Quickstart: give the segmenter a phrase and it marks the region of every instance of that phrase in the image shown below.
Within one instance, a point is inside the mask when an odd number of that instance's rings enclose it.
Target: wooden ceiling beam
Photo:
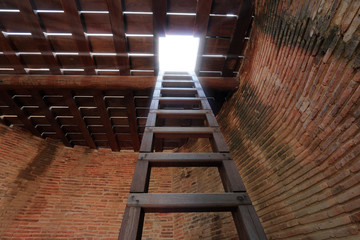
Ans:
[[[15,113],[20,120],[24,125],[25,128],[27,129],[33,134],[39,137],[41,137],[41,135],[37,129],[35,127],[31,121],[21,108],[18,105],[14,100],[10,94],[5,90],[0,90],[0,97]]]
[[[205,44],[207,32],[211,10],[212,4],[212,0],[198,0],[196,14],[196,20],[194,30],[194,35],[195,37],[199,37],[199,46],[198,53],[195,70],[195,71],[198,76],[201,66],[202,60],[202,56],[204,52],[205,48]]]
[[[167,21],[166,12],[167,14],[167,0],[152,0],[153,16],[153,32],[154,38],[153,36],[154,52],[154,75],[157,76],[159,71],[159,55],[158,57],[159,49],[159,37],[165,37]]]
[[[96,148],[96,145],[92,137],[91,136],[86,124],[79,110],[77,105],[74,100],[71,91],[63,91],[60,93],[62,93],[65,103],[68,106],[72,116],[73,116],[76,123],[81,131],[85,140],[90,148]]]
[[[69,147],[73,147],[72,146],[67,138],[64,133],[59,124],[56,120],[54,115],[49,108],[49,107],[45,102],[41,93],[38,92],[40,91],[32,90],[31,93],[32,97],[39,106],[40,109],[44,111],[44,114],[49,123],[53,126],[55,130],[57,135],[61,137],[61,139],[64,144],[65,145]]]
[[[115,50],[118,56],[116,57],[118,65],[120,71],[120,75],[126,76],[130,76],[130,63],[129,58],[127,54],[128,51],[127,46],[127,40],[125,34],[125,29],[124,20],[122,12],[123,12],[122,2],[119,0],[107,0],[107,4],[109,12],[109,15],[113,37]]]
[[[156,77],[140,76],[105,76],[67,75],[56,75],[52,76],[40,75],[0,75],[0,89],[18,88],[27,89],[37,89],[41,88],[54,89],[92,89],[111,90],[116,89],[123,90],[130,89],[134,90],[151,89],[155,86]],[[199,80],[203,88],[208,88],[216,90],[227,91],[235,90],[238,86],[238,79],[231,77],[199,77]]]
[[[8,38],[5,37],[3,32],[0,32],[0,48],[10,64],[12,68],[14,68],[15,73],[20,74],[24,74],[26,73],[24,69],[24,67],[19,58],[16,54],[11,45]]]
[[[90,48],[89,43],[85,35],[84,30],[78,10],[75,0],[60,0],[62,6],[68,19],[68,23],[72,28],[72,37],[76,42],[83,64],[85,69],[85,73],[90,75],[91,74],[96,75],[95,69],[95,65],[93,60],[90,54]]]
[[[107,108],[105,104],[104,97],[101,91],[97,91],[93,93],[94,99],[95,104],[99,112],[101,121],[104,126],[104,128],[106,132],[107,139],[112,151],[119,151],[120,149],[119,145],[116,139],[113,129]]]
[[[222,72],[222,77],[232,77],[238,60],[238,57],[241,53],[244,47],[245,35],[250,25],[253,12],[252,0],[243,0],[241,7],[240,5],[238,17],[236,24],[235,29],[232,36],[230,46],[227,55]]]
[[[135,102],[134,101],[134,96],[132,91],[130,91],[125,94],[125,100],[127,104],[127,112],[130,130],[134,151],[139,151],[140,147],[140,143],[138,129],[137,119]]]
[[[29,29],[32,34],[32,36],[38,47],[43,57],[45,62],[47,63],[52,74],[61,75],[60,67],[59,63],[53,55],[52,53],[53,51],[48,40],[45,37],[42,29],[40,25],[38,17],[35,14],[29,0],[16,0],[16,3],[19,9],[23,16],[26,29]]]

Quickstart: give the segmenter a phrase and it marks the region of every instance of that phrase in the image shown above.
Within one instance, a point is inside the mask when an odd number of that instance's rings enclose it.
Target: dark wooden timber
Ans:
[[[141,160],[141,158],[137,163],[134,174],[133,178],[136,178],[137,180],[132,182],[132,184],[130,190],[131,193],[139,193],[143,192],[143,193],[148,191],[149,180],[150,176],[150,169],[149,162],[145,160]]]
[[[100,118],[103,125],[105,129],[109,145],[113,151],[119,151],[120,149],[119,145],[116,139],[112,126],[108,111],[104,101],[104,97],[101,91],[95,91],[93,95],[94,97],[94,101],[99,112]]]
[[[266,240],[267,238],[262,226],[258,218],[255,210],[253,206],[252,205],[249,205],[245,206],[238,206],[236,210],[237,211],[232,211],[232,213],[234,220],[240,239],[249,240]]]
[[[167,2],[166,0],[152,0],[153,20],[153,32],[154,38],[153,36],[154,52],[154,75],[157,76],[159,71],[159,58],[158,54],[159,50],[159,37],[165,37],[167,18],[166,20]]]
[[[22,64],[18,56],[16,56],[16,54],[9,41],[8,38],[5,37],[3,32],[0,32],[0,47],[4,55],[7,59],[10,64],[14,69],[17,74],[24,74],[26,73]]]
[[[247,205],[252,203],[246,193],[168,193],[164,194],[158,193],[130,193],[127,206],[134,207],[141,207],[146,212],[191,212],[226,211],[233,210],[240,205]]]
[[[44,35],[37,16],[35,14],[29,0],[16,0],[16,4],[21,12],[23,16],[24,20],[24,24],[28,30],[29,29],[32,34],[32,36],[42,54],[43,59],[47,64],[52,74],[61,75],[60,67],[59,63],[53,55],[50,43],[47,40]]]
[[[130,91],[125,94],[125,98],[127,105],[127,113],[129,121],[130,132],[132,136],[132,139],[134,151],[139,151],[140,147],[140,142],[139,137],[137,120],[136,113],[136,107],[134,101],[134,97],[132,91]]]
[[[197,166],[198,167],[202,166],[215,167],[220,167],[223,161],[231,158],[230,154],[220,153],[140,153],[139,158],[149,162],[151,167],[193,167]]]
[[[152,89],[155,85],[156,77],[146,76],[95,76],[73,75],[49,76],[45,75],[0,75],[0,88],[19,88],[26,89],[33,88],[56,89],[60,88],[69,89],[100,89],[104,90],[123,89],[132,89],[136,90],[147,89]],[[230,78],[217,78],[205,77],[203,78],[199,78],[200,83],[205,87],[223,91],[230,91],[234,90],[239,86],[236,78],[228,77]],[[17,59],[15,53],[11,56],[13,56]],[[0,34],[0,44],[1,42],[1,38],[2,34]]]
[[[127,55],[128,50],[127,47],[127,40],[125,34],[125,27],[124,22],[123,15],[118,13],[122,13],[123,9],[122,5],[122,1],[114,0],[106,0],[108,6],[111,28],[113,34],[113,38],[115,50],[117,54],[116,58],[118,65],[120,68],[120,75],[124,75],[126,76],[130,75],[130,65],[129,58]]]
[[[121,240],[127,239],[128,240],[140,240],[142,232],[144,219],[144,211],[140,208],[142,207],[127,207],[126,206],[125,211],[123,218],[122,225],[118,239]]]
[[[85,140],[90,148],[96,148],[96,146],[93,139],[92,138],[87,127],[75,102],[72,94],[70,91],[65,91],[65,89],[62,93],[64,100],[76,122],[82,133]]]
[[[246,32],[249,27],[251,21],[252,11],[253,6],[251,0],[244,0],[240,7],[235,29],[231,39],[230,47],[229,48],[222,72],[222,77],[229,77],[233,76],[234,69],[238,60],[238,57],[241,53],[244,47],[245,36]]]
[[[62,141],[66,146],[71,147],[72,145],[69,141],[65,135],[64,131],[61,129],[59,124],[56,120],[54,115],[49,108],[49,107],[45,102],[43,98],[42,94],[35,90],[32,90],[31,93],[33,99],[35,100],[41,110],[42,109],[44,112],[44,114],[49,123],[53,126],[55,130],[57,135],[61,137]]]
[[[8,92],[4,90],[0,90],[0,98],[15,112],[17,116],[24,125],[31,133],[37,136],[40,136],[40,134],[38,130],[36,129],[31,121],[26,115],[23,111],[17,104],[12,97]]]
[[[138,160],[133,179],[127,204],[127,213],[133,208],[140,209],[146,213],[157,212],[200,212],[231,211],[237,228],[238,234],[241,239],[267,239],[257,216],[235,164],[230,155],[225,139],[221,133],[215,117],[210,109],[209,104],[195,74],[181,75],[177,73],[167,75],[167,79],[174,77],[178,80],[164,80],[164,74],[160,73],[156,83],[144,132]],[[150,178],[151,167],[205,167],[217,167],[226,193],[169,193],[165,194],[155,193],[148,193],[148,189]],[[213,152],[170,152],[162,152],[166,141],[178,141],[182,144],[186,144],[188,138],[209,138]],[[122,240],[139,239],[138,234],[143,223],[143,217],[139,217],[139,209],[135,215],[125,214],[119,237]],[[175,97],[165,97],[164,94],[179,95]],[[187,96],[189,92],[195,95],[191,97]],[[159,109],[163,106],[168,109]],[[192,79],[191,85],[188,80]]]
[[[195,70],[196,74],[198,74],[201,68],[202,56],[204,53],[205,45],[205,41],[208,27],[212,4],[213,0],[198,0],[197,2],[196,19],[194,30],[194,36],[199,37],[199,46],[198,53]]]
[[[219,168],[220,177],[221,177],[224,188],[226,192],[245,192],[246,190],[242,180],[234,162],[235,161],[229,160],[223,160],[222,163]]]
[[[67,15],[69,25],[72,26],[72,36],[76,43],[78,50],[80,53],[80,57],[82,61],[85,68],[85,74],[95,74],[95,66],[92,58],[90,54],[90,48],[88,40],[86,38],[85,33],[80,17],[76,3],[74,0],[60,0],[62,7]]]

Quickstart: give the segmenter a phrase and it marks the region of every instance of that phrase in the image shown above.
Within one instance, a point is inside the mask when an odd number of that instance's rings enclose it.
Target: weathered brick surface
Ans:
[[[360,125],[359,112],[360,101],[359,42],[360,38],[359,23],[359,1],[270,1],[260,0],[256,1],[254,21],[245,60],[240,70],[240,88],[223,108],[218,119],[243,179],[268,236],[273,239],[326,239],[331,238],[354,239],[359,237],[357,216],[360,211],[359,156]]]
[[[359,1],[276,1],[258,0],[255,4],[255,16],[248,46],[245,54],[246,58],[240,69],[240,88],[223,107],[217,118],[226,138],[232,154],[267,234],[270,239],[359,239],[360,189],[360,143],[360,75],[359,68],[360,58]],[[203,178],[207,181],[195,183],[197,189],[203,189],[207,186],[214,187],[215,182],[209,181],[210,176],[215,176],[215,172],[204,172],[198,171],[197,179]],[[174,172],[174,187],[185,189],[181,184],[180,173]],[[231,216],[227,216],[219,222],[224,229],[227,225],[223,222],[230,223]],[[189,147],[207,149],[200,142]],[[204,220],[194,226],[210,227]],[[185,226],[181,236],[185,236],[188,230]],[[175,223],[180,223],[184,219],[180,218]]]
[[[234,240],[238,238],[235,226],[230,212],[211,212],[207,213],[178,213],[174,214],[174,235],[175,239],[230,239]],[[224,191],[217,167],[187,167],[185,168],[174,168],[173,173],[173,192],[184,193],[209,193],[224,192]],[[197,143],[191,141],[184,147],[183,151],[200,152],[207,152],[211,151],[208,140],[200,139]]]
[[[240,70],[240,88],[225,105],[218,117],[221,126],[239,170],[269,238],[274,239],[359,239],[360,187],[360,73],[359,20],[360,2],[355,0],[343,1],[294,1],[256,0],[255,5],[255,15],[245,60]],[[3,239],[57,239],[86,238],[91,239],[116,238],[121,221],[136,161],[137,154],[112,153],[106,150],[90,150],[86,148],[66,148],[50,141],[45,141],[31,136],[16,128],[12,129],[0,126],[0,234]],[[230,214],[209,213],[205,214],[150,214],[146,217],[144,239],[227,239],[236,238]],[[150,187],[151,192],[215,192],[223,190],[213,169],[174,169],[166,173],[160,169],[154,170]],[[203,144],[196,149],[208,150]]]
[[[117,239],[118,234],[128,196],[138,154],[113,152],[107,149],[92,150],[86,147],[67,148],[61,144],[36,137],[19,128],[10,128],[0,124],[0,239]],[[165,216],[161,214],[148,214],[145,219],[143,235],[144,239],[173,239],[173,216]],[[150,192],[172,192],[172,171],[165,171],[161,167],[152,171],[150,186]]]

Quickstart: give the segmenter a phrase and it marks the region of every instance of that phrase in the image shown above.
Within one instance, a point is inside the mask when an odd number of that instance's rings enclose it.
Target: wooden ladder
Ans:
[[[245,188],[234,162],[229,154],[229,150],[219,128],[218,124],[196,75],[192,73],[159,72],[142,141],[138,160],[133,178],[129,196],[124,215],[118,240],[126,240],[141,239],[143,222],[145,213],[164,212],[202,212],[231,211],[237,230],[240,239],[266,239],[265,233]],[[155,193],[148,193],[150,174],[151,167],[202,167],[206,166],[217,167],[226,193],[169,193],[165,194]],[[190,152],[178,153],[160,152],[162,142],[158,139],[176,138],[180,139],[189,138],[209,138],[213,152],[207,153]],[[203,126],[178,127],[160,126],[161,120],[170,118],[183,119],[202,119]]]

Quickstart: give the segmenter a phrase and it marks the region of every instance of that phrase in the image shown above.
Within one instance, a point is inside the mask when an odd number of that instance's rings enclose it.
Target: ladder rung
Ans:
[[[159,110],[152,110],[149,112],[163,115],[204,115],[212,112],[208,110],[173,110],[161,109]]]
[[[154,99],[158,99],[160,101],[196,101],[207,100],[206,96],[205,98],[195,97],[160,97],[158,98],[152,98]]]
[[[198,89],[194,88],[174,88],[168,87],[170,88],[160,88],[160,89],[162,92],[167,91],[175,91],[190,92],[197,92]]]
[[[164,80],[168,79],[172,79],[187,80],[192,80],[192,76],[190,75],[186,75],[174,74],[170,74],[168,75],[164,75],[163,78]]]
[[[222,167],[224,161],[229,161],[231,158],[229,154],[211,153],[202,153],[198,154],[194,153],[187,154],[179,153],[181,154],[175,153],[139,153],[139,162],[149,162],[151,167],[198,167],[202,166],[213,167]],[[172,155],[175,154],[175,156]]]
[[[194,81],[192,80],[163,80],[160,82],[165,83],[194,83]]]
[[[191,152],[185,153],[172,153],[161,152],[157,153],[140,153],[139,155],[139,159],[151,161],[154,160],[154,161],[159,160],[157,161],[168,160],[191,160],[189,161],[196,160],[220,160],[218,161],[226,160],[230,160],[232,159],[230,154],[228,153],[189,153]]]
[[[149,128],[145,128],[145,131],[151,131],[156,134],[162,133],[169,134],[210,134],[214,133],[216,129],[211,127],[151,127]]]
[[[187,212],[230,211],[241,205],[250,205],[251,203],[250,199],[246,193],[168,193],[164,194],[160,193],[131,193],[129,196],[127,206],[130,207],[141,207],[146,212]]]
[[[181,88],[179,87],[193,88],[195,85],[196,84],[192,81],[162,81],[162,86],[165,87],[172,87]]]

